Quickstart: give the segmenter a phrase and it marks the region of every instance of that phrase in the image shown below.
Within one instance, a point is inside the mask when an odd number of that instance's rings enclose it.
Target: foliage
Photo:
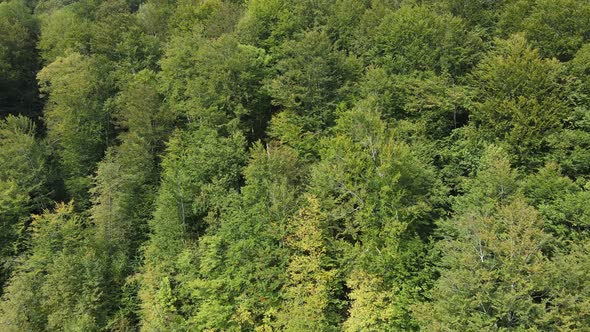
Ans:
[[[22,240],[24,226],[30,221],[30,213],[38,212],[49,203],[47,188],[48,181],[45,147],[35,136],[36,126],[30,119],[22,116],[17,117],[10,115],[0,123],[0,192],[0,219],[1,223],[0,240],[0,253],[1,267],[0,280],[2,284],[6,280],[13,265],[14,256],[21,251],[26,244]]]
[[[474,84],[478,87],[477,103],[471,117],[481,135],[489,139],[504,141],[514,155],[518,158],[517,162],[531,166],[538,166],[542,156],[548,149],[548,136],[562,129],[562,118],[572,111],[564,97],[566,89],[562,64],[554,59],[541,59],[537,50],[531,49],[523,35],[516,35],[506,41],[497,40],[498,47],[481,61],[473,73]]]
[[[464,74],[477,61],[477,51],[482,45],[478,35],[476,31],[468,31],[461,19],[446,14],[440,15],[427,7],[415,6],[404,6],[396,11],[392,11],[386,15],[375,29],[371,37],[372,45],[368,52],[368,62],[384,66],[389,72],[397,74],[406,74],[416,71],[433,70],[439,73],[447,72],[455,76]]]
[[[35,73],[38,69],[38,62],[35,48],[39,30],[37,18],[31,15],[30,11],[22,0],[13,0],[0,3],[0,116],[4,116],[10,113],[19,113],[37,117],[37,93],[35,85]]]
[[[586,331],[590,325],[589,281],[590,193],[590,7],[587,0],[95,0],[0,0],[0,331]]]
[[[45,114],[49,142],[56,147],[68,191],[78,202],[81,206],[85,206],[87,199],[86,192],[90,185],[89,175],[93,172],[95,165],[102,157],[111,135],[109,114],[103,106],[108,88],[105,83],[96,79],[99,74],[99,61],[77,53],[73,53],[64,58],[60,58],[39,72],[38,77],[41,92],[48,95]]]

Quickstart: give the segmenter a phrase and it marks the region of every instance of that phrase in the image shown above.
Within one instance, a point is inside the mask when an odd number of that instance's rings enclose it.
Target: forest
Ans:
[[[124,332],[129,331],[381,332],[388,331],[590,331],[590,0],[0,0],[0,331]]]

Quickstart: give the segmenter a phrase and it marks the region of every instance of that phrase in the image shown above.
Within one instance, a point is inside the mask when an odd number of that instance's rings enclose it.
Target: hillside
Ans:
[[[590,331],[590,0],[0,0],[0,331],[313,331]]]

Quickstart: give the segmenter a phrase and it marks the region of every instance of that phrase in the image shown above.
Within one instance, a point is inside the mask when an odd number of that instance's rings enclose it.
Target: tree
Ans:
[[[158,66],[157,62],[161,56],[163,46],[163,42],[153,35],[148,34],[149,29],[142,26],[139,18],[130,12],[129,4],[116,0],[101,2],[99,7],[91,11],[95,19],[88,28],[90,34],[88,43],[89,51],[96,57],[104,57],[110,61],[112,67],[110,75],[116,77],[125,82],[128,74],[135,74],[144,69],[156,70]]]
[[[549,148],[548,136],[561,131],[563,119],[567,117],[571,110],[563,95],[566,90],[563,65],[554,59],[541,59],[537,50],[531,49],[522,35],[515,35],[507,40],[497,40],[495,49],[484,58],[473,72],[473,84],[477,87],[476,104],[471,113],[470,118],[482,137],[490,141],[505,142],[508,149],[515,157],[517,164],[530,168],[538,167]]]
[[[548,303],[548,316],[544,321],[544,325],[550,328],[556,328],[562,330],[582,330],[586,328],[590,322],[590,306],[588,294],[589,286],[588,279],[585,275],[590,262],[590,250],[587,240],[571,244],[568,249],[569,253],[561,253],[553,259],[553,263],[548,269],[544,278],[547,297],[551,299]]]
[[[4,117],[9,113],[15,114],[19,113],[33,116],[37,116],[38,107],[36,95],[37,94],[34,75],[38,68],[38,63],[36,56],[35,44],[39,30],[37,20],[31,14],[24,2],[17,0],[0,2],[0,116]]]
[[[289,252],[286,246],[288,220],[296,212],[299,205],[304,171],[299,163],[297,153],[291,148],[274,144],[265,147],[258,142],[251,150],[251,159],[244,171],[245,183],[241,190],[241,196],[229,195],[219,214],[211,215],[213,227],[209,227],[208,233],[199,243],[198,256],[199,266],[195,278],[190,282],[191,298],[195,305],[190,319],[191,329],[200,330],[214,329],[223,330],[243,329],[264,331],[272,327],[277,311],[281,304],[280,291],[286,281],[285,270],[289,262]]]
[[[47,184],[48,180],[45,149],[43,144],[36,139],[36,127],[33,121],[21,116],[16,117],[11,115],[0,121],[0,214],[1,228],[0,235],[0,258],[1,262],[0,285],[4,284],[14,264],[14,257],[27,245],[18,241],[30,220],[29,214],[33,212],[40,212],[49,202]]]
[[[41,92],[47,95],[44,117],[48,132],[48,138],[51,145],[56,147],[68,191],[80,207],[85,207],[88,202],[88,191],[91,181],[89,177],[95,169],[96,164],[102,157],[112,135],[110,116],[103,104],[109,94],[109,88],[108,83],[101,80],[100,64],[96,59],[73,53],[64,58],[60,58],[39,72],[38,76]]]
[[[84,252],[85,234],[83,220],[73,212],[73,204],[58,204],[54,212],[47,211],[42,215],[35,217],[32,223],[32,234],[30,251],[21,258],[20,264],[11,278],[0,306],[0,323],[5,331],[40,330],[52,330],[63,329],[67,331],[85,330],[90,331],[98,330],[97,326],[101,322],[95,322],[94,317],[101,297],[97,287],[101,282],[101,275],[96,273],[99,262],[94,259],[91,252]]]
[[[215,130],[204,127],[190,127],[184,131],[177,130],[170,138],[162,165],[162,180],[156,201],[153,218],[149,222],[151,233],[144,252],[145,262],[141,276],[142,287],[140,291],[142,324],[144,329],[155,329],[182,328],[183,322],[188,316],[184,309],[184,304],[176,307],[177,299],[183,290],[175,287],[177,276],[183,277],[176,262],[180,259],[187,243],[198,240],[209,226],[204,218],[210,213],[215,213],[218,202],[238,188],[241,168],[245,161],[244,147],[245,143],[244,137],[238,133],[228,137],[220,137]]]
[[[359,94],[367,103],[371,103],[380,110],[386,120],[412,122],[421,136],[426,137],[430,140],[440,140],[450,135],[452,131],[467,124],[468,112],[472,94],[468,86],[455,84],[449,75],[438,76],[431,72],[423,72],[404,75],[389,75],[383,67],[369,67],[364,76],[359,83]]]
[[[487,33],[492,34],[494,28],[498,21],[504,7],[509,2],[505,1],[497,1],[477,0],[473,1],[457,0],[446,0],[444,1],[431,1],[434,5],[438,5],[455,16],[461,17],[468,22],[471,26],[484,28],[490,32]]]
[[[289,40],[282,44],[278,52],[279,59],[274,67],[277,73],[273,79],[267,81],[266,87],[273,99],[272,103],[301,117],[306,131],[314,132],[331,125],[334,119],[334,108],[343,98],[349,81],[354,79],[358,72],[357,62],[334,48],[326,33],[319,31],[309,31],[304,33],[296,35],[295,39]]]
[[[295,250],[291,257],[286,272],[289,278],[283,289],[284,298],[281,309],[277,314],[277,327],[285,331],[325,331],[336,330],[337,313],[334,309],[333,292],[338,270],[330,268],[330,260],[327,254],[328,239],[325,229],[325,218],[320,209],[317,199],[312,196],[308,196],[306,206],[299,210],[290,226],[291,230],[286,243]]]
[[[188,122],[200,123],[209,127],[222,127],[226,134],[239,128],[252,141],[262,136],[269,117],[269,101],[265,92],[261,89],[262,81],[267,73],[268,57],[264,50],[248,45],[240,44],[234,36],[225,35],[214,41],[206,42],[199,28],[193,28],[174,37],[169,44],[162,62],[161,84],[163,92],[168,96],[167,107],[180,118]]]
[[[455,77],[466,74],[476,62],[482,45],[481,40],[477,32],[465,28],[465,23],[459,18],[446,14],[439,15],[433,10],[425,6],[402,6],[399,10],[391,11],[385,16],[369,37],[371,41],[371,46],[366,57],[368,63],[380,65],[387,69],[389,73],[400,74],[407,74],[416,71],[430,70],[439,74],[448,73]]]
[[[326,138],[322,145],[320,162],[313,167],[310,193],[317,196],[326,218],[328,233],[334,247],[338,248],[334,258],[342,275],[335,290],[335,299],[351,299],[345,303],[339,303],[343,308],[341,314],[344,329],[352,330],[413,330],[417,328],[409,313],[409,304],[418,302],[422,296],[420,289],[427,286],[429,273],[425,268],[428,246],[424,240],[431,228],[428,224],[436,215],[433,205],[437,204],[437,186],[432,169],[411,152],[410,147],[395,140],[393,132],[381,118],[380,113],[368,103],[359,103],[354,109],[341,113],[332,137]]]
[[[590,6],[585,1],[565,0],[521,0],[508,3],[503,11],[500,11],[500,20],[497,25],[500,35],[505,37],[522,31],[533,47],[537,48],[543,56],[549,58],[554,57],[564,62],[572,59],[578,49],[588,40],[590,31],[586,23],[590,16]]]
[[[94,300],[97,307],[87,318],[95,321],[100,328],[125,328],[138,323],[137,313],[136,282],[128,277],[138,268],[136,260],[141,246],[147,237],[147,221],[151,216],[156,195],[158,178],[157,155],[162,152],[164,139],[168,132],[169,121],[160,109],[161,99],[155,88],[156,82],[155,73],[146,70],[130,77],[119,93],[112,102],[113,114],[120,132],[117,140],[119,144],[109,147],[105,157],[98,163],[96,173],[93,179],[93,186],[90,190],[92,207],[88,211],[90,224],[88,228],[84,252],[94,262],[92,274],[101,281],[95,287],[100,296]],[[84,282],[92,282],[97,279],[90,279]],[[67,267],[60,268],[68,272]]]
[[[241,39],[247,43],[273,51],[283,43],[293,39],[294,35],[303,33],[307,30],[312,30],[322,25],[326,20],[326,16],[329,12],[329,5],[334,2],[331,0],[306,0],[295,3],[283,0],[255,0],[248,3],[244,14],[240,20],[236,29]]]
[[[491,145],[484,153],[477,176],[466,184],[467,193],[457,199],[455,206],[456,215],[441,225],[445,231],[445,238],[437,245],[441,253],[440,270],[441,276],[432,291],[432,302],[418,306],[417,317],[421,322],[423,328],[434,331],[464,329],[484,331],[502,329],[530,329],[541,328],[547,313],[546,308],[552,300],[546,296],[546,286],[543,281],[545,271],[549,268],[550,262],[544,251],[552,237],[543,231],[544,221],[536,210],[527,203],[519,192],[518,174],[511,169],[505,152]]]
[[[185,31],[189,30],[197,26],[202,26],[204,37],[211,39],[215,39],[225,34],[230,34],[234,29],[242,14],[244,5],[243,1],[230,1],[218,0],[200,1],[196,2],[183,0],[178,2],[176,9],[171,18],[171,25],[180,30]]]
[[[526,329],[540,327],[548,300],[543,296],[542,271],[547,268],[548,261],[541,250],[550,237],[542,231],[542,220],[534,209],[529,206],[520,198],[516,198],[511,203],[500,207],[490,215],[480,214],[476,212],[467,212],[456,219],[455,239],[441,242],[443,271],[433,291],[433,303],[425,305],[421,318],[424,322],[424,327],[434,331],[462,328],[478,330],[513,329]]]
[[[548,137],[549,143],[552,149],[551,160],[559,161],[562,171],[573,179],[590,174],[590,170],[587,165],[590,160],[589,146],[590,148],[590,87],[587,82],[590,66],[590,45],[584,45],[576,54],[573,60],[567,63],[569,77],[568,78],[569,84],[566,96],[568,100],[573,106],[572,111],[567,114],[563,117],[564,125],[563,131],[558,132]]]
[[[59,57],[66,57],[68,52],[75,52],[87,55],[88,53],[91,30],[90,28],[91,24],[88,19],[80,16],[70,7],[66,7],[41,16],[41,34],[39,38],[38,47],[40,50],[40,54],[44,61],[49,64],[54,61]]]
[[[268,56],[264,50],[248,45],[240,44],[232,35],[225,35],[216,40],[201,47],[195,55],[194,66],[195,74],[187,83],[188,111],[186,115],[191,120],[211,126],[225,126],[228,132],[238,127],[251,142],[263,136],[269,117],[270,101],[262,87],[262,82],[268,71]]]
[[[540,213],[545,219],[545,225],[544,229],[552,234],[555,238],[555,242],[556,250],[564,250],[567,252],[572,243],[579,243],[589,235],[590,227],[590,211],[583,202],[590,197],[587,188],[582,188],[567,177],[563,176],[559,167],[556,163],[551,162],[534,174],[530,174],[524,181],[522,185],[525,194],[538,209]]]
[[[335,45],[337,48],[349,51],[358,56],[363,52],[361,45],[363,45],[364,39],[362,34],[365,32],[362,26],[363,20],[369,11],[375,7],[382,8],[383,4],[379,1],[373,1],[365,0],[361,1],[355,0],[332,1],[326,20],[325,28],[331,40],[335,40]],[[374,20],[373,24],[378,24],[378,20]]]

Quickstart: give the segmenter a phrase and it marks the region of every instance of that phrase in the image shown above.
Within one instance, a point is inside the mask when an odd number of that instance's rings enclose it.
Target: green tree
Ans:
[[[140,4],[135,17],[140,28],[148,35],[153,36],[160,41],[164,41],[169,35],[169,22],[172,17],[171,13],[173,12],[175,1],[165,0],[149,0]]]
[[[586,1],[564,0],[521,0],[508,3],[504,10],[500,12],[500,20],[498,24],[498,31],[503,37],[522,31],[533,47],[537,48],[544,57],[554,57],[562,61],[570,61],[582,44],[588,41],[590,31],[587,22],[590,17],[590,6]]]
[[[3,285],[13,266],[14,257],[27,245],[21,241],[16,242],[22,235],[24,229],[30,221],[29,213],[40,212],[49,201],[47,184],[48,180],[44,145],[35,138],[36,127],[33,121],[22,116],[16,117],[11,115],[0,121],[0,219],[1,223],[0,240],[0,285]]]
[[[126,290],[132,291],[136,287],[133,280],[127,279],[138,267],[135,258],[139,253],[140,246],[147,237],[147,222],[151,216],[156,195],[158,177],[157,156],[163,149],[163,141],[168,131],[169,121],[162,113],[160,96],[157,92],[155,74],[149,71],[143,71],[132,77],[115,99],[115,118],[121,132],[118,138],[120,144],[109,149],[104,159],[98,164],[98,168],[91,191],[93,195],[90,215],[93,225],[89,238],[89,245],[95,252],[95,259],[101,261],[103,269],[95,271],[96,275],[102,272],[105,282],[99,286],[102,294],[101,311],[103,326],[108,317],[108,326],[128,327],[138,323],[138,317],[134,311],[137,304],[133,293],[125,294]]]
[[[534,209],[529,206],[520,198],[516,198],[511,203],[499,207],[489,215],[482,214],[477,211],[469,211],[455,218],[455,238],[441,241],[443,271],[433,291],[433,303],[425,305],[420,316],[424,323],[424,328],[434,331],[452,330],[461,328],[483,331],[502,329],[528,329],[540,327],[548,300],[543,297],[542,271],[547,268],[548,261],[542,252],[543,247],[550,237],[542,231],[542,220]]]
[[[243,11],[243,1],[211,0],[190,1],[182,0],[178,2],[175,11],[171,18],[171,25],[180,30],[184,31],[189,30],[198,25],[202,26],[203,30],[203,35],[207,38],[214,39],[226,34],[231,33],[240,18]]]
[[[424,6],[402,6],[399,10],[391,11],[385,16],[369,37],[371,42],[366,57],[366,61],[372,64],[381,65],[391,73],[400,74],[405,74],[417,71],[431,70],[437,73],[449,73],[454,76],[466,74],[477,61],[482,44],[481,40],[477,32],[466,28],[465,23],[460,18],[445,14],[437,14],[434,10]]]
[[[332,1],[329,11],[329,15],[326,18],[325,28],[332,40],[335,40],[335,46],[341,49],[351,51],[353,54],[360,55],[362,49],[360,47],[363,43],[364,39],[362,35],[365,31],[362,27],[363,18],[371,8],[381,7],[379,1],[374,1],[364,0],[360,1],[356,0],[343,0],[339,1]]]
[[[221,126],[228,133],[240,128],[249,139],[254,140],[262,136],[269,117],[269,101],[261,86],[267,71],[268,58],[264,50],[248,45],[240,44],[232,35],[225,35],[214,41],[207,43],[198,27],[175,36],[169,43],[162,63],[161,84],[164,94],[168,96],[167,107],[181,119],[211,127]]]
[[[211,210],[215,211],[216,204],[230,192],[238,188],[241,168],[245,161],[245,138],[238,133],[229,137],[220,137],[214,129],[194,127],[183,131],[178,130],[170,138],[162,165],[162,181],[158,194],[153,218],[149,223],[151,234],[144,251],[145,263],[141,276],[142,288],[140,292],[142,303],[141,315],[143,328],[149,330],[158,329],[181,328],[184,314],[182,306],[176,307],[176,299],[183,290],[174,288],[179,269],[177,262],[187,244],[200,238],[208,226],[205,218]]]
[[[329,7],[333,0],[306,0],[295,3],[284,0],[255,0],[247,3],[246,10],[239,22],[236,29],[242,40],[250,44],[269,50],[273,50],[285,42],[292,40],[295,35],[318,27],[325,23],[329,11]]]
[[[389,121],[396,120],[410,122],[415,125],[416,130],[421,136],[426,137],[430,140],[440,140],[450,135],[452,131],[465,125],[467,121],[472,92],[469,86],[455,84],[453,78],[448,75],[437,76],[432,72],[423,72],[406,75],[389,75],[385,69],[380,67],[369,67],[364,76],[359,83],[359,94],[367,103],[371,103],[380,110],[384,117]]]
[[[110,61],[112,67],[110,76],[124,76],[118,79],[124,82],[128,73],[137,73],[144,69],[154,70],[158,68],[157,62],[161,56],[163,42],[155,36],[148,33],[149,29],[141,25],[140,18],[130,12],[129,4],[117,0],[102,2],[99,7],[93,10],[93,16],[97,18],[89,26],[89,51],[95,56],[99,55],[106,58]]]
[[[334,48],[326,33],[319,31],[309,31],[304,33],[296,35],[295,39],[284,42],[278,51],[278,60],[274,67],[276,71],[276,76],[268,81],[266,87],[273,99],[272,103],[301,117],[305,130],[314,132],[332,124],[334,119],[334,108],[344,97],[351,81],[357,76],[359,68],[356,59],[349,57]]]
[[[528,176],[522,185],[525,194],[538,209],[540,213],[545,219],[545,230],[548,231],[555,237],[557,249],[567,251],[572,243],[579,243],[587,238],[590,224],[590,210],[583,202],[590,198],[590,194],[587,190],[588,185],[584,188],[574,182],[561,174],[561,170],[557,164],[552,162],[548,164],[537,172]]]
[[[41,33],[39,38],[38,47],[42,58],[46,63],[50,63],[54,61],[59,57],[66,57],[69,51],[88,55],[91,32],[91,22],[86,18],[82,17],[69,7],[68,7],[40,16],[41,26]]]
[[[269,116],[269,99],[262,88],[262,82],[268,71],[268,56],[263,50],[249,45],[240,44],[233,36],[227,35],[202,46],[195,55],[194,68],[196,75],[187,83],[188,106],[190,110],[186,113],[190,120],[213,126],[220,125],[227,125],[227,131],[232,131],[234,127],[241,129],[248,138],[253,141],[263,136]]]
[[[548,137],[549,144],[552,148],[551,159],[559,162],[561,168],[564,173],[572,178],[586,177],[590,172],[588,165],[590,161],[590,87],[588,84],[588,79],[590,72],[590,45],[586,44],[576,53],[574,59],[566,64],[569,70],[569,88],[567,91],[566,97],[573,106],[572,112],[569,112],[563,116],[564,126],[563,130]]]
[[[323,160],[314,166],[310,192],[317,196],[326,217],[327,227],[334,246],[338,248],[336,258],[340,271],[343,275],[335,292],[337,299],[350,298],[348,313],[341,313],[346,330],[414,330],[417,324],[410,318],[409,305],[421,301],[421,287],[427,288],[429,273],[424,267],[428,246],[424,241],[431,229],[430,220],[436,216],[433,206],[437,204],[439,188],[432,169],[411,152],[410,147],[395,140],[393,132],[381,118],[380,113],[368,103],[361,103],[352,110],[344,112],[338,118],[334,136],[325,139],[320,155]],[[346,308],[347,303],[339,303]]]
[[[552,237],[543,231],[544,222],[538,212],[525,201],[520,193],[518,174],[510,168],[510,162],[503,150],[490,146],[484,154],[476,177],[466,183],[467,194],[458,198],[454,208],[457,214],[451,219],[443,222],[441,226],[445,231],[445,238],[437,245],[441,253],[441,275],[432,292],[432,301],[419,306],[416,315],[424,329],[435,331],[462,329],[485,331],[494,331],[499,329],[520,330],[543,328],[548,306],[552,300],[546,296],[545,273],[551,264],[544,251]]]
[[[334,309],[333,303],[333,292],[338,271],[330,267],[330,262],[327,252],[328,238],[325,227],[325,218],[320,209],[317,199],[312,196],[307,196],[307,205],[300,209],[290,225],[291,230],[286,242],[294,251],[286,270],[289,279],[283,289],[284,298],[281,309],[277,314],[277,326],[283,331],[325,331],[336,330],[335,317],[337,320],[337,313]]]
[[[38,108],[34,72],[39,69],[35,46],[39,29],[37,20],[31,14],[24,2],[17,0],[0,2],[0,116],[4,117],[9,113],[18,113],[36,116]]]
[[[563,65],[554,59],[543,59],[539,56],[538,51],[531,48],[522,35],[514,35],[510,40],[496,40],[496,48],[481,61],[473,73],[473,83],[477,88],[476,103],[471,113],[470,118],[481,136],[487,140],[505,142],[508,150],[515,155],[517,164],[527,167],[539,166],[549,147],[549,136],[560,131],[563,121],[571,110],[563,95],[566,90]]]
[[[96,273],[99,262],[93,257],[92,252],[84,252],[85,232],[82,218],[73,213],[73,204],[58,204],[54,212],[47,211],[42,215],[35,217],[31,225],[32,231],[30,251],[21,258],[21,263],[11,278],[0,306],[0,314],[3,330],[11,331],[33,330],[98,331],[97,323],[93,318],[100,302],[100,294],[97,287],[101,282],[101,275]]]
[[[446,0],[444,1],[431,1],[434,5],[438,5],[452,14],[460,17],[467,21],[472,26],[478,26],[484,28],[489,31],[489,35],[494,32],[493,30],[498,21],[504,7],[509,2],[501,0],[499,1],[475,0],[468,1],[464,0]]]
[[[567,330],[578,330],[583,331],[590,325],[590,310],[589,291],[590,287],[586,272],[590,263],[590,249],[587,240],[578,243],[570,244],[568,253],[562,253],[553,259],[553,263],[546,271],[545,277],[542,279],[545,283],[546,295],[550,299],[548,302],[548,316],[543,323],[548,329]]]
[[[90,185],[91,180],[89,176],[95,170],[96,164],[102,157],[112,135],[110,116],[103,104],[109,94],[108,82],[101,81],[100,62],[93,58],[84,56],[77,53],[73,53],[64,58],[60,58],[39,72],[38,77],[41,91],[47,96],[44,117],[48,132],[49,143],[56,147],[68,191],[81,207],[86,206],[88,198],[87,191]]]
[[[201,241],[199,247],[199,267],[197,276],[191,282],[191,296],[196,305],[190,320],[192,330],[229,330],[240,329],[264,331],[271,327],[281,303],[280,291],[285,284],[287,276],[285,272],[289,262],[289,251],[286,245],[288,222],[299,206],[304,171],[299,163],[297,153],[292,149],[285,146],[269,145],[265,147],[258,143],[252,148],[250,162],[244,171],[245,183],[241,190],[241,196],[229,196],[219,216],[212,215],[215,227],[210,228],[208,234]]]

